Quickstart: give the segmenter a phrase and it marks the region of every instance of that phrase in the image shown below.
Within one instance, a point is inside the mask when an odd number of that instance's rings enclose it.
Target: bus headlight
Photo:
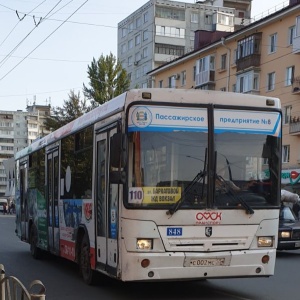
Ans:
[[[263,237],[258,237],[258,247],[272,247],[273,245],[273,238],[271,237],[265,236],[261,236]]]
[[[149,250],[153,249],[153,240],[151,239],[147,239],[139,238],[141,239],[137,239],[136,248],[139,250]]]
[[[287,231],[282,231],[279,233],[281,238],[290,238],[291,236],[291,232]]]

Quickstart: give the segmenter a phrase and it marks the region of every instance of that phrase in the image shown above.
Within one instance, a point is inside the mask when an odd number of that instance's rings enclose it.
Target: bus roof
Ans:
[[[19,159],[60,139],[78,131],[100,120],[126,108],[131,102],[138,101],[146,101],[143,97],[143,92],[151,93],[151,99],[147,99],[148,101],[180,103],[184,104],[189,103],[214,104],[236,106],[244,106],[256,108],[270,107],[266,103],[268,99],[272,99],[274,103],[273,108],[281,108],[279,99],[277,98],[255,95],[218,91],[189,89],[155,88],[147,88],[145,89],[133,89],[128,91],[97,107],[91,111],[83,115],[42,138],[35,141],[30,145],[15,154],[15,160]]]

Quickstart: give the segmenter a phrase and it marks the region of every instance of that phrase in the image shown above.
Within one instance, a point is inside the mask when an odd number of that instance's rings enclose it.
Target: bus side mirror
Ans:
[[[127,147],[127,137],[121,133],[116,133],[111,137],[110,144],[110,163],[111,167],[116,168],[122,168],[124,167],[126,163]]]
[[[265,144],[263,145],[262,158],[271,158],[271,151],[270,146],[269,146]]]

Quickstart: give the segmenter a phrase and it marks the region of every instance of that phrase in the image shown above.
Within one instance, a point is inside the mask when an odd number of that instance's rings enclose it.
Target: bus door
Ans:
[[[59,188],[59,152],[57,147],[56,149],[48,153],[47,154],[47,194],[48,216],[48,227],[49,247],[49,251],[54,252],[52,253],[59,254],[59,210],[58,206]]]
[[[20,211],[18,214],[17,219],[19,218],[20,220],[21,228],[21,240],[27,240],[29,239],[28,232],[28,200],[27,195],[28,183],[27,185],[28,180],[27,176],[28,172],[28,166],[27,162],[20,165],[20,176],[19,180],[20,188]]]
[[[101,133],[96,136],[96,176],[95,180],[96,184],[96,216],[97,258],[97,264],[100,268],[105,270],[112,275],[116,275],[117,271],[118,251],[117,236],[118,238],[118,210],[119,184],[114,184],[110,183],[109,172],[109,142],[110,138],[116,131],[115,127],[114,129]]]

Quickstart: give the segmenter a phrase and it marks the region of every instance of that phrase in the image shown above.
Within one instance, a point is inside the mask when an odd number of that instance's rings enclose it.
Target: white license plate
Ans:
[[[296,248],[300,247],[300,242],[295,242],[295,246]]]
[[[210,267],[219,266],[223,266],[227,265],[225,259],[226,258],[201,258],[197,259],[191,259],[190,262],[190,267]]]

